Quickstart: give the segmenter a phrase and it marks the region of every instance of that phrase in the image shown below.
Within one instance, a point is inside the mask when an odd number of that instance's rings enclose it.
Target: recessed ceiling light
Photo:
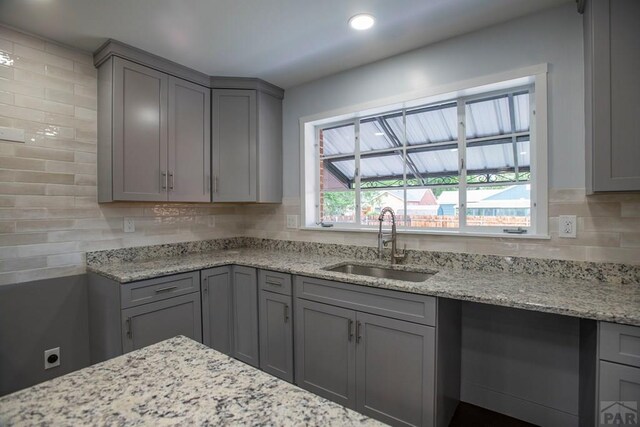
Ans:
[[[372,15],[368,14],[358,14],[351,17],[348,22],[351,27],[356,30],[366,30],[372,27],[375,23],[375,19]]]

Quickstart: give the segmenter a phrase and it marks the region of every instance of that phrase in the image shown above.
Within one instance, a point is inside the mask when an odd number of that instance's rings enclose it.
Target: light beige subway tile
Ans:
[[[45,185],[37,183],[26,183],[4,182],[0,182],[0,194],[11,195],[45,195]]]
[[[74,184],[74,175],[70,174],[51,173],[43,172],[19,171],[15,171],[13,177],[14,182],[37,183],[64,184]]]
[[[14,68],[12,67],[7,66],[3,65],[0,65],[0,78],[4,79],[11,80],[14,78]]]
[[[78,219],[79,222],[81,218],[95,218],[100,216],[100,212],[98,209],[78,208],[50,208],[46,210],[46,218],[71,218]],[[76,222],[76,226],[79,224]]]
[[[93,86],[88,87],[76,84],[75,86],[74,84],[74,94],[80,96],[84,98],[93,99],[95,103],[95,101],[97,98],[97,88]]]
[[[83,85],[89,87],[97,85],[97,79],[94,77],[88,76],[81,74],[75,73],[74,71],[51,65],[45,65],[45,75],[52,77],[75,84]]]
[[[47,209],[41,208],[21,209],[17,209],[13,207],[5,208],[0,207],[0,221],[1,220],[31,219],[45,218],[47,214]],[[2,198],[7,196],[0,196],[0,206],[2,205]]]
[[[84,152],[76,151],[74,161],[78,163],[88,163],[97,164],[97,154],[95,153]]]
[[[579,231],[576,238],[560,238],[557,231],[551,231],[551,244],[559,246],[592,246],[615,247],[620,246],[621,238],[621,234],[617,232],[605,232]]]
[[[7,104],[9,105],[14,104],[14,100],[15,98],[13,93],[8,92],[4,91],[0,91],[0,103]]]
[[[21,145],[16,147],[15,152],[16,157],[21,157],[35,159],[40,159],[64,162],[74,162],[75,156],[73,152],[68,150],[59,150],[51,149],[28,145]]]
[[[47,233],[12,233],[10,234],[0,234],[0,246],[8,246],[27,245],[47,242]]]
[[[74,198],[70,196],[16,196],[15,203],[15,207],[34,207],[57,208],[61,208],[73,206],[74,202]]]
[[[78,164],[72,161],[60,161],[48,160],[45,164],[45,171],[49,172],[58,173],[74,174],[78,172],[77,167]]]
[[[97,114],[96,110],[82,107],[75,107],[75,117],[84,120],[89,121],[93,123],[97,123]]]
[[[31,159],[11,157],[0,157],[0,168],[20,170],[37,171],[44,171],[45,162],[43,160],[35,159]]]
[[[91,241],[115,239],[123,237],[124,232],[110,229],[103,230],[71,230],[51,231],[47,233],[48,241],[51,242],[72,242]]]
[[[95,97],[91,97],[63,90],[55,89],[51,88],[47,88],[44,92],[47,99],[67,104],[93,109],[97,109],[97,101]]]
[[[0,285],[29,282],[36,280],[47,279],[59,277],[64,277],[73,275],[77,275],[85,273],[86,269],[84,265],[74,266],[50,267],[13,272],[0,274]]]
[[[96,143],[97,139],[97,129],[89,130],[81,129],[77,128],[75,132],[75,139],[79,141],[92,142]]]
[[[114,239],[110,240],[86,241],[79,242],[78,247],[79,250],[85,252],[94,251],[123,248],[125,245],[121,239]],[[144,245],[141,244],[137,246]]]
[[[98,217],[93,217],[91,218],[84,218],[75,220],[74,229],[89,230],[101,230],[105,229],[118,230],[123,230],[123,217],[108,218]]]
[[[620,202],[593,202],[566,203],[553,203],[549,204],[549,216],[568,215],[576,215],[581,217],[606,216],[620,216]]]
[[[28,82],[33,85],[38,87],[56,89],[69,92],[73,92],[73,83],[72,83],[56,78],[21,69],[14,69],[14,80],[21,82]]]
[[[13,42],[4,38],[0,38],[0,51],[5,52],[3,53],[9,54],[13,52]]]
[[[74,181],[76,185],[97,185],[97,177],[94,175],[92,175],[76,174],[75,177],[75,181]]]
[[[11,157],[15,155],[15,148],[17,144],[13,142],[7,142],[0,140],[0,156],[7,157]],[[1,183],[2,179],[0,179]]]
[[[15,105],[17,106],[29,108],[63,115],[74,116],[74,106],[44,99],[35,97],[31,97],[24,95],[15,95]]]
[[[31,258],[17,258],[2,260],[0,260],[0,271],[6,272],[13,271],[28,270],[46,267],[47,265],[47,257],[33,257]]]
[[[0,25],[0,38],[11,41],[14,43],[18,43],[22,45],[37,49],[44,50],[45,43],[43,39]]]
[[[76,62],[75,64],[74,62],[74,72],[80,74],[87,76],[94,77],[92,78],[97,79],[97,70],[93,64],[89,64]]]
[[[14,127],[14,119],[13,119],[6,117],[0,117],[0,126],[12,128]]]
[[[71,140],[64,139],[44,138],[40,138],[34,143],[39,146],[60,149],[72,150],[76,152],[96,153],[97,149],[97,144],[94,142],[83,142]]]
[[[90,208],[97,207],[97,197],[95,196],[89,196],[85,197],[75,197],[74,206],[77,208]]]
[[[18,119],[14,119],[14,127],[24,129],[25,131],[25,138],[27,135],[31,136],[36,135],[44,138],[61,139],[74,139],[75,132],[73,128],[57,126],[49,123],[31,121]],[[26,140],[30,143],[35,142],[30,139]],[[45,115],[50,113],[43,112]]]
[[[21,232],[47,231],[58,230],[64,230],[73,228],[74,224],[74,219],[40,219],[38,220],[20,220],[16,221],[16,231]]]
[[[47,184],[45,188],[45,194],[53,196],[92,196],[95,204],[96,202],[95,196],[97,195],[97,187],[93,186],[64,185],[55,184]]]
[[[553,188],[549,190],[549,203],[558,202],[577,202],[584,201],[586,192],[584,188],[572,189],[563,189]]]
[[[640,249],[636,248],[614,248],[592,247],[586,247],[587,260],[595,262],[609,262],[629,264],[636,265],[640,265]]]
[[[63,254],[55,255],[51,255],[46,257],[46,263],[48,267],[52,267],[74,265],[83,265],[85,262],[85,257],[83,253],[77,252],[75,253]]]
[[[633,233],[629,232],[621,234],[621,241],[620,246],[630,248],[640,248],[640,231]],[[640,257],[640,251],[639,254]]]
[[[46,112],[36,110],[29,108],[19,107],[14,105],[10,105],[0,104],[0,115],[16,119],[31,121],[44,121]]]
[[[60,45],[55,43],[50,42],[46,41],[45,50],[50,53],[56,56],[70,59],[76,62],[86,65],[93,65],[93,57],[91,53],[87,52],[77,49]]]
[[[17,69],[22,69],[43,75],[45,74],[45,65],[42,61],[14,54],[10,55],[10,57],[13,62],[12,66]]]
[[[640,217],[640,201],[638,202],[622,202],[621,207],[621,216],[624,217]]]
[[[0,221],[0,233],[14,233],[16,230],[16,221]]]
[[[564,259],[582,261],[586,260],[586,251],[585,247],[579,246],[552,246],[549,244],[541,244],[521,243],[519,246],[518,256],[537,258]]]
[[[640,202],[640,192],[623,192],[621,193],[600,193],[587,196],[587,200],[595,202]]]
[[[9,258],[16,258],[31,257],[63,253],[76,252],[78,245],[76,242],[64,242],[62,243],[44,243],[27,245],[23,245],[7,248],[0,248],[0,257],[5,254],[9,253],[11,250],[13,255],[6,257]]]
[[[0,91],[10,92],[16,94],[22,94],[30,96],[44,97],[45,93],[45,89],[40,86],[36,86],[31,84],[27,82],[19,82],[7,80],[0,80]]]
[[[587,217],[583,218],[579,218],[578,225],[578,232],[582,230],[587,231],[598,231],[621,232],[634,232],[640,229],[640,217],[627,217],[623,218],[613,217]]]
[[[18,43],[14,43],[14,55],[21,56],[37,60],[49,65],[51,65],[65,69],[73,70],[73,61],[69,59],[52,54],[39,49],[35,49]]]

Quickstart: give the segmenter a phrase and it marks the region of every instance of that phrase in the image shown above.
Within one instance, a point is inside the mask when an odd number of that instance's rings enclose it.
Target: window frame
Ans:
[[[451,185],[459,190],[459,228],[416,228],[403,225],[398,227],[398,232],[410,234],[432,234],[527,238],[548,238],[547,159],[547,63],[535,66],[420,91],[315,115],[300,118],[301,160],[301,230],[354,231],[370,232],[377,231],[377,226],[360,224],[361,204],[360,172],[355,174],[355,210],[353,223],[334,223],[331,228],[321,227],[318,222],[320,217],[320,157],[318,139],[320,129],[353,123],[355,136],[354,151],[356,172],[360,170],[360,146],[359,129],[360,121],[372,117],[401,111],[403,118],[402,146],[394,149],[401,150],[404,163],[403,186],[396,187],[403,190],[405,211],[407,204],[407,190],[434,186],[407,186],[407,172],[406,159],[411,149],[422,147],[408,145],[406,134],[406,110],[451,102],[457,103],[458,117],[458,139],[444,144],[457,144],[459,172],[459,183]],[[530,146],[530,223],[526,234],[511,234],[503,232],[504,226],[467,226],[466,221],[466,188],[489,186],[485,184],[467,184],[466,155],[467,141],[464,119],[467,102],[502,95],[506,93],[516,94],[523,90],[529,90],[530,114],[529,130]],[[515,137],[517,133],[513,128],[508,137]],[[308,179],[310,172],[315,180]],[[315,150],[308,150],[310,143]],[[462,161],[466,167],[459,168]],[[317,167],[310,167],[314,161]],[[394,151],[393,146],[386,151]],[[313,181],[312,189],[308,181]],[[514,185],[512,182],[501,185]]]

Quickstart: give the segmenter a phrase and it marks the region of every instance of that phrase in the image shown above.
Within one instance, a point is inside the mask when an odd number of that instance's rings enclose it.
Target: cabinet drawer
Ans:
[[[291,295],[292,283],[291,275],[286,273],[282,273],[265,270],[259,270],[259,281],[260,289],[282,294],[287,295]]]
[[[121,286],[121,304],[122,308],[126,308],[148,303],[158,301],[177,296],[200,291],[200,271],[186,273],[125,284]]]
[[[295,297],[301,298],[370,313],[431,326],[435,326],[436,316],[436,298],[428,296],[407,293],[331,281],[300,276],[295,276]]]
[[[640,327],[637,327],[612,323],[600,322],[600,338],[599,343],[600,359],[624,364],[632,366],[640,367]]]

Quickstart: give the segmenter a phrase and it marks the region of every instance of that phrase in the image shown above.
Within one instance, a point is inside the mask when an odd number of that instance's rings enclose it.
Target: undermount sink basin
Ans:
[[[402,270],[393,268],[373,266],[360,264],[346,263],[326,268],[325,270],[329,271],[360,275],[381,278],[413,282],[421,282],[426,280],[436,274],[436,272],[430,271],[416,271]]]

